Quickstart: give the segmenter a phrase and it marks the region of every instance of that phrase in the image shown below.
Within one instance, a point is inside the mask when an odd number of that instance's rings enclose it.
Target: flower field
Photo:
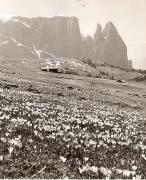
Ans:
[[[135,99],[116,96],[111,90],[108,94],[103,91],[92,89],[76,89],[70,90],[63,88],[50,87],[47,93],[38,94],[25,91],[11,89],[9,90],[1,88],[0,91],[0,172],[0,178],[116,178],[135,179],[146,178],[146,124],[145,111],[141,102]]]

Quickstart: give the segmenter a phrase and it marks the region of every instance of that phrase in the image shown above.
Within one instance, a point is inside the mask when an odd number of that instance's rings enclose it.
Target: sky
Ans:
[[[127,46],[128,52],[128,58],[132,60],[135,68],[141,68],[146,69],[146,0],[0,0],[0,15],[4,15],[25,16],[31,17],[44,16],[52,16],[57,14],[61,14],[65,16],[76,16],[79,20],[80,28],[82,34],[87,34],[92,35],[95,33],[97,22],[98,22],[104,27],[106,22],[111,21],[114,23]]]

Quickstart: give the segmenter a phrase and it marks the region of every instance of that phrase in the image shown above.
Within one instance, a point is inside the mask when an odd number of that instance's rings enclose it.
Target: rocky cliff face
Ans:
[[[102,27],[98,22],[96,31],[94,35],[94,59],[96,60],[97,58],[98,61],[102,61],[103,47],[104,39],[103,38]]]
[[[131,61],[128,61],[127,54],[127,48],[124,42],[118,32],[116,28],[112,22],[108,22],[103,30],[102,31],[102,26],[99,24],[97,24],[97,28],[93,38],[91,43],[91,39],[90,41],[90,44],[92,44],[93,53],[92,56],[86,56],[86,58],[94,60],[96,62],[98,61],[103,62],[107,64],[116,66],[122,68],[126,69],[130,69],[132,68],[132,64]],[[88,41],[89,38],[87,37],[83,39],[85,42]],[[84,50],[88,52],[88,47]],[[91,45],[90,47],[89,49],[91,49]],[[86,54],[88,53],[83,53]]]
[[[43,17],[37,18],[29,18],[17,17],[13,17],[11,20],[4,22],[1,19],[0,24],[0,33],[1,37],[3,37],[7,38],[7,44],[5,41],[5,46],[7,46],[6,51],[10,48],[9,52],[10,51],[14,48],[12,48],[8,47],[10,42],[13,40],[13,43],[15,40],[15,45],[17,50],[14,52],[8,53],[4,53],[5,56],[10,57],[16,56],[16,51],[20,51],[20,45],[21,43],[21,47],[25,48],[25,52],[28,49],[32,51],[28,54],[34,54],[34,56],[36,56],[40,57],[42,52],[46,52],[55,54],[56,56],[69,57],[81,57],[81,38],[79,26],[78,19],[74,17],[57,17],[47,18]],[[0,53],[2,57],[4,51],[1,51],[0,50]],[[22,53],[22,57],[24,56]],[[3,43],[2,40],[1,43]],[[3,49],[4,50],[4,46]]]
[[[108,22],[103,30],[103,36],[104,40],[103,45],[102,59],[105,63],[117,66],[124,68],[127,68],[128,66],[127,49],[127,48],[124,42],[120,36],[117,30],[113,24],[112,22]]]
[[[100,24],[97,24],[97,28],[93,38],[90,36],[85,37],[81,37],[79,25],[77,17],[68,17],[56,16],[51,18],[43,17],[34,18],[18,17],[14,17],[7,21],[0,19],[0,56],[11,58],[45,58],[49,57],[51,53],[58,57],[79,58],[83,58],[90,59],[94,61],[100,61],[123,68],[131,68],[131,62],[128,62],[127,55],[127,48],[115,27],[111,22],[107,23],[103,31]]]

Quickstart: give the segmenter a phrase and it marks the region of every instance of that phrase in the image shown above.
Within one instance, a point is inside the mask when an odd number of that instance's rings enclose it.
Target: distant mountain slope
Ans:
[[[95,62],[100,61],[116,66],[123,68],[130,69],[132,68],[132,64],[128,61],[127,56],[127,47],[118,33],[113,23],[109,22],[103,30],[100,24],[98,24],[96,32],[93,39],[91,36],[86,37],[82,37],[80,31],[78,20],[76,17],[70,17],[56,16],[51,18],[43,17],[34,18],[18,17],[12,17],[11,19],[7,20],[0,19],[0,56],[8,58],[48,58],[52,52],[56,57],[77,58],[83,58],[90,59]]]

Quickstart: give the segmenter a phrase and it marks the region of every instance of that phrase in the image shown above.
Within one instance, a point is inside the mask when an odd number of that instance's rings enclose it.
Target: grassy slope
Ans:
[[[0,99],[1,103],[0,108],[0,125],[1,129],[0,140],[1,145],[0,164],[0,178],[19,178],[23,177],[48,178],[64,177],[77,178],[101,178],[110,173],[112,178],[123,178],[126,169],[129,173],[134,173],[132,166],[137,165],[136,174],[146,178],[145,163],[143,156],[146,152],[143,148],[145,144],[146,116],[146,89],[144,84],[131,82],[125,84],[121,84],[111,80],[105,79],[98,79],[89,77],[49,73],[42,72],[34,66],[29,64],[29,68],[25,66],[21,66],[13,61],[13,63],[3,64],[0,68],[1,72],[0,79]],[[19,88],[13,88],[7,89],[5,84],[18,84]],[[41,94],[32,93],[27,91],[30,85],[36,90]],[[104,173],[101,167],[106,168]],[[17,74],[10,74],[15,71]],[[127,177],[135,176],[131,174]],[[43,172],[38,173],[41,169]]]

